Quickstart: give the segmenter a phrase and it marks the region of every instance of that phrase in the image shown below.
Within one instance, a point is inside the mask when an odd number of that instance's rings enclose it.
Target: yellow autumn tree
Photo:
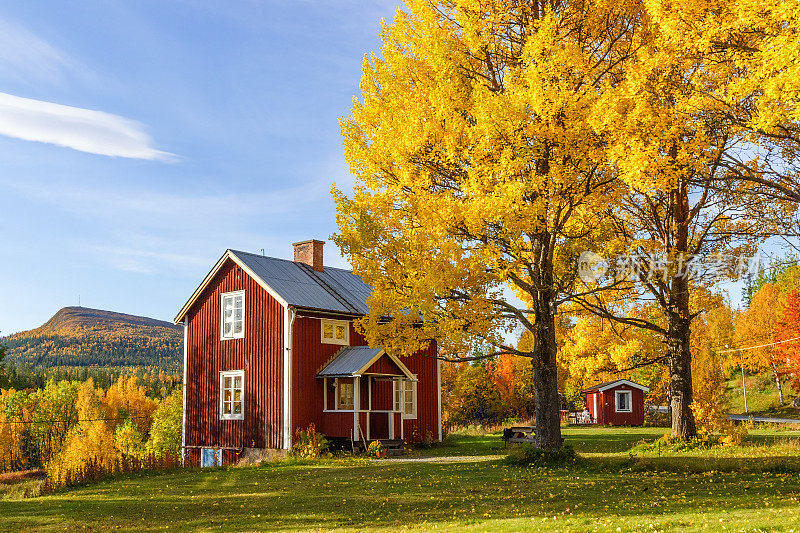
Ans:
[[[740,443],[747,432],[743,426],[736,426],[729,418],[730,402],[726,392],[726,377],[731,367],[731,359],[725,349],[734,339],[734,313],[727,304],[713,308],[692,322],[692,349],[694,356],[692,362],[694,393],[691,407],[697,423],[699,433],[704,435],[723,434],[723,443],[731,445]]]
[[[67,438],[59,454],[47,465],[48,475],[56,485],[62,483],[70,476],[74,477],[76,473],[92,462],[96,463],[102,468],[110,470],[119,455],[115,442],[113,426],[109,427],[107,412],[108,408],[103,403],[103,391],[95,388],[93,380],[89,379],[79,387],[76,403],[78,414],[78,422],[70,430]]]
[[[152,421],[152,416],[158,405],[157,402],[147,397],[145,387],[139,384],[138,378],[134,376],[125,377],[120,376],[115,384],[112,384],[106,392],[105,403],[108,407],[109,418],[116,419],[110,425],[113,429],[127,417],[133,422],[139,435],[146,436],[149,432]]]
[[[499,0],[410,0],[381,31],[382,53],[365,58],[360,98],[354,101],[351,115],[341,122],[346,157],[357,182],[351,197],[334,188],[339,232],[333,237],[363,280],[372,286],[368,315],[359,323],[371,343],[398,354],[410,354],[436,339],[442,346],[467,346],[477,340],[493,345],[496,353],[511,353],[531,360],[536,401],[537,447],[561,447],[558,405],[555,315],[575,287],[577,257],[608,236],[603,214],[617,194],[617,183],[606,162],[606,141],[589,126],[590,115],[604,91],[624,76],[624,63],[646,36],[637,32],[640,4],[623,0],[585,3]],[[511,331],[521,326],[535,338],[531,350],[519,350],[506,341]]]
[[[673,435],[686,439],[697,433],[692,413],[691,323],[700,313],[714,306],[713,288],[718,282],[744,275],[741,258],[754,255],[760,243],[774,234],[797,206],[776,197],[771,188],[757,179],[769,174],[758,165],[758,151],[752,149],[752,134],[730,119],[729,92],[752,75],[731,61],[720,61],[713,34],[702,29],[716,26],[720,13],[727,15],[731,9],[720,2],[674,2],[647,0],[643,29],[651,37],[636,52],[632,67],[618,84],[604,91],[595,110],[593,126],[608,142],[608,157],[619,178],[628,185],[627,191],[611,209],[618,254],[627,262],[614,273],[631,281],[627,301],[649,299],[662,310],[656,320],[631,319],[624,304],[619,314],[599,298],[586,298],[586,308],[619,322],[646,328],[663,337],[670,374]],[[750,178],[744,179],[738,168],[749,168]],[[748,36],[749,47],[759,36]],[[620,302],[621,293],[614,293],[615,303]]]

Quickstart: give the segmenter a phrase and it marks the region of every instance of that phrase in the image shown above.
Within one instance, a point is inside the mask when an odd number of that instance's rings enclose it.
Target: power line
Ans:
[[[800,336],[792,338],[767,344],[748,347],[742,348],[735,348],[727,350],[723,350],[716,353],[720,354],[737,351],[744,351],[749,350],[771,346],[788,342],[796,340],[800,340]]]
[[[143,419],[149,416],[134,416],[113,418],[109,418],[87,419],[74,421],[70,420],[60,420],[16,421],[0,421],[0,424],[35,424],[58,423],[74,423],[102,421],[116,421],[134,419]]]

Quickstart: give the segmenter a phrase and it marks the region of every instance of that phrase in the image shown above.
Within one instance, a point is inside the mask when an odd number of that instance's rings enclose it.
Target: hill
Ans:
[[[7,348],[7,360],[18,365],[26,365],[32,368],[75,367],[151,367],[169,371],[177,371],[182,349],[182,327],[170,323],[150,318],[82,307],[67,307],[60,310],[42,326],[32,330],[13,334],[1,340]]]

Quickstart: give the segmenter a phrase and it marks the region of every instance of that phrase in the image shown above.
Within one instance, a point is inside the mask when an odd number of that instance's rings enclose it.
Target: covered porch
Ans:
[[[323,432],[330,437],[349,438],[355,443],[365,444],[373,440],[398,441],[405,439],[403,416],[416,409],[416,378],[398,358],[386,353],[383,349],[362,346],[342,348],[316,375],[323,385]]]

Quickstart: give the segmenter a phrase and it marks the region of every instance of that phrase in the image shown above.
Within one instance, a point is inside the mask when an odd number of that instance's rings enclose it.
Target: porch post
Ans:
[[[327,378],[323,378],[323,385],[324,389],[323,394],[323,411],[329,410],[328,409],[328,389],[327,382],[328,384]]]
[[[368,390],[368,407],[366,417],[366,437],[367,441],[371,440],[371,426],[370,422],[372,406],[372,396],[371,392],[372,376],[367,376]]]
[[[355,435],[355,440],[360,441],[359,422],[360,398],[360,376],[356,376],[354,379],[354,424],[353,424]]]

